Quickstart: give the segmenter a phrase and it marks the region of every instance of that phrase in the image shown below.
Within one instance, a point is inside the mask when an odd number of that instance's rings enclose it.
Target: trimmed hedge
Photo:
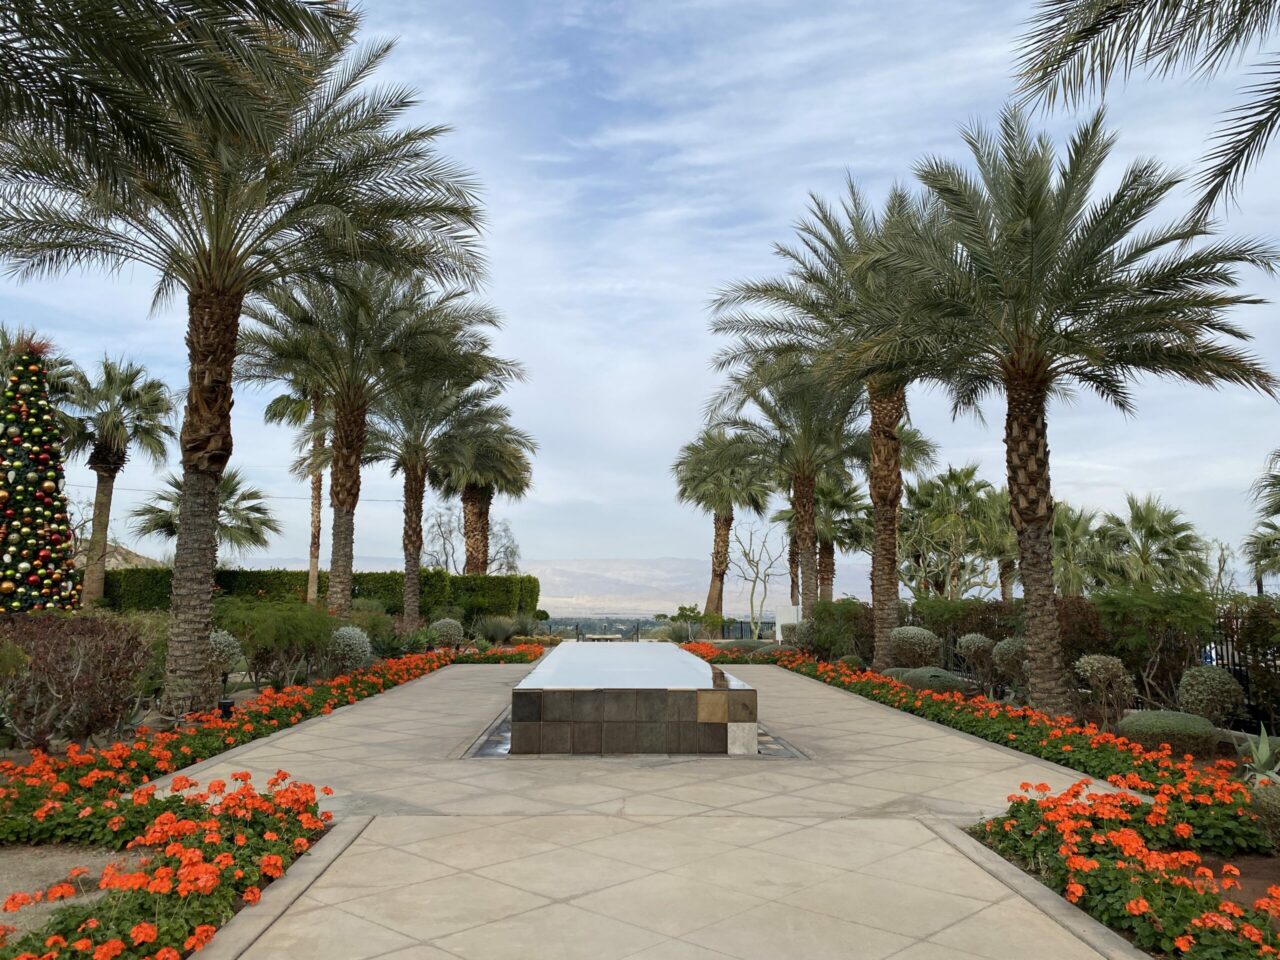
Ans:
[[[539,599],[540,583],[534,575],[488,576],[481,575],[453,576],[441,569],[422,569],[420,573],[421,594],[420,609],[426,611],[449,605],[462,607],[468,616],[534,614]],[[103,603],[110,608],[123,611],[169,609],[172,572],[169,568],[139,568],[107,570]],[[278,569],[264,570],[233,569],[215,571],[215,583],[219,596],[276,601],[305,599],[307,571]],[[353,597],[379,600],[392,615],[402,612],[403,576],[402,572],[356,572],[353,576]],[[319,584],[321,596],[327,589],[328,573],[321,570]]]

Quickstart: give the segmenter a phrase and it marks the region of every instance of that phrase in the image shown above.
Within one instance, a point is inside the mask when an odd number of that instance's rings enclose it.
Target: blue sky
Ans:
[[[541,442],[532,496],[497,512],[510,519],[527,558],[698,557],[708,551],[709,523],[674,501],[667,468],[677,448],[698,430],[703,400],[714,387],[706,304],[718,286],[775,270],[770,244],[787,239],[809,191],[835,197],[848,170],[877,199],[924,154],[963,155],[957,126],[970,119],[994,117],[1010,88],[1011,62],[1030,4],[908,0],[892,3],[652,0],[643,4],[560,0],[525,3],[366,0],[366,31],[402,39],[381,77],[422,91],[416,119],[454,126],[443,147],[483,182],[491,276],[484,292],[507,317],[497,347],[527,364],[531,379],[510,394],[516,420]],[[1139,414],[1130,420],[1089,400],[1053,410],[1050,425],[1055,489],[1064,498],[1105,508],[1119,507],[1126,490],[1157,491],[1184,508],[1208,535],[1237,542],[1250,524],[1247,487],[1280,437],[1275,403],[1241,391],[1210,392],[1156,382],[1138,389]],[[185,379],[180,304],[150,314],[151,275],[138,270],[25,284],[0,279],[0,313],[8,323],[35,325],[83,363],[107,352],[129,352],[175,386]],[[1137,82],[1113,93],[1109,121],[1122,133],[1107,183],[1128,158],[1149,154],[1191,168],[1240,75],[1214,82]],[[989,480],[1001,478],[1000,407],[991,407],[987,424],[951,421],[942,396],[913,394],[913,417],[952,463],[978,460]],[[276,497],[305,497],[285,469],[288,435],[259,421],[265,396],[244,392],[235,408],[236,462]],[[399,484],[382,471],[369,472],[357,526],[357,555],[394,556],[399,542]],[[1273,233],[1280,207],[1273,160],[1254,172],[1228,225],[1234,233]],[[287,530],[268,556],[302,557],[307,536],[304,500],[274,502]],[[1264,305],[1241,314],[1264,356],[1277,357],[1276,307]],[[142,489],[156,484],[149,466],[128,466],[119,486]],[[1070,113],[1041,118],[1057,134],[1070,127]],[[1250,289],[1274,297],[1274,282],[1251,277]],[[76,465],[71,482],[90,483],[89,471]],[[142,494],[124,491],[117,516]],[[130,540],[120,519],[113,533]]]

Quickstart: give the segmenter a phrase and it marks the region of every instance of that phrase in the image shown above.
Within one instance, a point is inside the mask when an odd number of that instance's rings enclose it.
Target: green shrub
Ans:
[[[94,616],[108,618],[124,624],[126,629],[137,634],[149,651],[147,663],[137,682],[138,696],[153,697],[160,694],[165,674],[170,618],[167,611],[155,610],[114,611],[102,609],[94,611]]]
[[[353,612],[372,612],[386,614],[387,610],[386,604],[380,599],[372,597],[354,597],[351,605]]]
[[[1168,744],[1177,756],[1189,753],[1203,759],[1211,759],[1215,753],[1218,737],[1216,729],[1210,721],[1197,715],[1174,711],[1152,710],[1131,713],[1116,723],[1115,732],[1152,750],[1157,749],[1163,744]]]
[[[56,739],[79,741],[115,729],[129,717],[137,703],[138,684],[151,654],[143,638],[119,619],[88,615],[33,614],[0,619],[0,646],[10,650],[5,656],[9,675],[0,681],[0,711],[22,745],[46,748]]]
[[[844,664],[852,669],[859,670],[866,669],[865,664],[861,657],[856,653],[850,653],[839,658],[839,662]]]
[[[834,660],[850,653],[857,653],[865,660],[870,658],[874,639],[872,614],[869,605],[854,599],[843,599],[834,601],[817,601],[813,607],[806,635],[806,645],[812,653],[824,660]]]
[[[992,650],[993,666],[1001,678],[1017,693],[1026,690],[1026,643],[1024,637],[1010,637],[998,642]]]
[[[473,639],[472,644],[477,652],[482,653],[488,652],[492,648],[492,644],[482,637],[478,636]]]
[[[1236,651],[1244,662],[1249,685],[1254,701],[1263,712],[1263,718],[1275,729],[1280,722],[1280,672],[1273,667],[1280,657],[1280,607],[1272,597],[1249,599],[1234,638]]]
[[[346,675],[366,665],[372,659],[373,651],[369,636],[359,627],[348,625],[334,629],[329,642],[326,657],[329,671],[333,676]]]
[[[240,662],[243,656],[241,645],[235,636],[225,630],[214,627],[210,634],[209,641],[211,663],[216,673],[222,675],[231,673]]]
[[[906,670],[900,678],[902,682],[916,689],[925,689],[940,693],[963,692],[969,688],[969,683],[955,674],[936,666],[926,666]]]
[[[461,645],[465,637],[465,633],[461,624],[458,620],[451,618],[442,618],[431,623],[429,629],[436,643],[446,646],[455,647]]]
[[[741,639],[718,644],[719,648],[723,650],[737,653],[750,654],[767,647],[771,648],[775,645],[768,641],[760,640]]]
[[[370,644],[373,658],[377,660],[387,660],[402,656],[407,653],[419,651],[409,649],[410,638],[405,638],[393,634],[389,636],[377,638],[370,636]]]
[[[477,637],[484,640],[491,646],[504,646],[509,644],[511,640],[516,634],[516,623],[511,617],[501,616],[485,616],[478,619],[473,626],[473,634]]]
[[[1251,789],[1252,803],[1250,809],[1259,817],[1259,825],[1267,835],[1276,851],[1280,852],[1280,783],[1272,783],[1265,786],[1256,786]]]
[[[278,687],[306,678],[310,669],[319,667],[326,653],[332,629],[330,618],[322,608],[296,601],[259,601],[225,598],[214,603],[214,623],[239,639],[255,684],[261,685],[264,680]]]
[[[1196,666],[1187,669],[1179,682],[1177,690],[1177,701],[1181,710],[1204,717],[1216,725],[1221,726],[1245,713],[1245,697],[1243,688],[1233,675],[1225,668],[1214,666]]]
[[[1080,657],[1074,664],[1074,672],[1089,687],[1089,701],[1095,721],[1105,728],[1110,729],[1121,719],[1137,697],[1137,688],[1123,661],[1116,657],[1102,654],[1091,654]]]
[[[890,633],[889,648],[889,658],[894,666],[910,668],[930,666],[941,666],[943,651],[941,640],[929,630],[916,626],[895,627]]]
[[[883,671],[883,675],[895,680],[902,681],[903,677],[913,668],[901,667],[892,667]]]
[[[551,619],[551,617],[548,611],[541,609],[537,609],[534,613],[535,618],[539,621],[547,621]]]
[[[955,648],[963,667],[972,673],[976,681],[983,691],[989,695],[993,693],[997,677],[997,673],[993,659],[993,652],[996,645],[996,641],[980,633],[969,633],[957,638]]]
[[[1139,689],[1148,701],[1171,706],[1176,704],[1176,685],[1186,669],[1198,662],[1200,652],[1212,638],[1217,612],[1216,600],[1208,595],[1176,591],[1159,591],[1147,589],[1109,590],[1092,598],[1104,627],[1113,639],[1111,652],[1120,657],[1139,683]]]
[[[796,623],[785,623],[778,626],[779,635],[783,644],[794,647],[798,647],[799,631],[800,624]]]
[[[520,613],[532,613],[536,610],[539,591],[539,583],[536,577],[520,575],[497,576],[483,575],[460,575],[449,577],[449,602],[462,608],[467,619],[488,615],[511,616]]]
[[[395,621],[393,617],[379,609],[357,609],[353,608],[350,618],[350,622],[365,632],[371,640],[380,642],[394,639],[396,634]]]
[[[997,640],[1012,636],[1022,628],[1022,603],[993,600],[986,601],[975,599],[950,600],[936,597],[920,597],[912,606],[912,615],[917,623],[941,638],[953,641],[966,634],[979,633]]]

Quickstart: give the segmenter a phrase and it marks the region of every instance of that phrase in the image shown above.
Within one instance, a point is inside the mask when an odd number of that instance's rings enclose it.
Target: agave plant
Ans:
[[[1247,738],[1247,746],[1236,746],[1245,772],[1246,781],[1256,785],[1261,779],[1280,780],[1280,744],[1273,744],[1269,737],[1264,723],[1257,738]]]

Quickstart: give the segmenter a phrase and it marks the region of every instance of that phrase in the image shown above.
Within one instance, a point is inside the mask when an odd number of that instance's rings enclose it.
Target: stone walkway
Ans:
[[[243,956],[247,960],[509,960],[755,960],[847,958],[913,960],[1024,960],[1030,954],[1062,960],[1092,960],[1100,955],[943,840],[930,824],[938,818],[964,824],[1006,809],[1006,798],[1023,780],[1066,786],[1079,776],[770,666],[733,667],[731,671],[759,689],[761,724],[807,755],[803,758],[589,757],[463,759],[463,755],[509,702],[510,688],[529,666],[455,666],[258,743],[229,762],[199,771],[202,781],[245,768],[264,778],[282,768],[301,779],[335,788],[326,809],[374,817],[356,840]]]

